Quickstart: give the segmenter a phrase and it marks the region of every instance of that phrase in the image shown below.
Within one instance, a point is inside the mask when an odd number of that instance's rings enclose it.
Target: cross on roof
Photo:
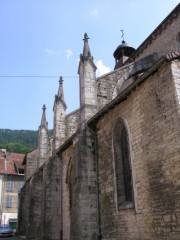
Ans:
[[[64,80],[63,79],[61,75],[60,77],[59,82],[62,86]]]
[[[83,38],[84,42],[87,42],[89,38],[86,32],[84,35],[84,40]]]

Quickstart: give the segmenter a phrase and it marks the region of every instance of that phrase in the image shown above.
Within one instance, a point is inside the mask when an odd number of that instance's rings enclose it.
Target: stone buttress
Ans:
[[[97,89],[96,78],[95,74],[96,68],[95,64],[93,62],[93,58],[91,55],[88,43],[88,37],[85,32],[84,39],[84,44],[83,53],[80,57],[79,68],[78,70],[80,82],[80,131],[75,141],[74,148],[74,152],[72,158],[73,163],[72,178],[71,176],[72,182],[72,191],[70,195],[71,209],[71,222],[70,239],[75,240],[85,240],[98,239],[98,228],[97,205],[97,191],[96,184],[97,180],[96,175],[95,153],[94,144],[95,140],[94,138],[94,134],[86,128],[86,124],[87,120],[91,118],[97,111]]]

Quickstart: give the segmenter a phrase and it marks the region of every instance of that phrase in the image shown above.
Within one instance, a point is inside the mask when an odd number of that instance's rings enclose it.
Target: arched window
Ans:
[[[114,150],[115,166],[116,183],[117,191],[117,197],[118,209],[119,209],[124,206],[132,206],[133,198],[132,174],[130,158],[129,145],[128,135],[126,127],[124,123],[121,119],[118,119],[118,120],[115,126],[113,137]]]

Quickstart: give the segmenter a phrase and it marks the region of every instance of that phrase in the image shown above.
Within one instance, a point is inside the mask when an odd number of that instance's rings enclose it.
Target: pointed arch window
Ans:
[[[116,185],[117,191],[117,199],[118,209],[125,208],[130,208],[134,206],[133,201],[133,193],[132,176],[132,172],[130,158],[129,143],[127,130],[125,125],[122,119],[118,119],[114,129],[113,140],[114,148],[115,168]]]

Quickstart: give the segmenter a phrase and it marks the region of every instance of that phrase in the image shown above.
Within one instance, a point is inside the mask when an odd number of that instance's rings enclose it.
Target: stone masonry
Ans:
[[[172,81],[174,74],[174,67],[176,70],[176,62],[171,63],[169,62],[163,64],[156,73],[155,73],[133,91],[129,97],[114,108],[111,112],[107,113],[98,123],[97,127],[98,129],[99,169],[100,198],[101,214],[101,228],[103,239],[179,239],[179,224],[177,220],[180,196],[177,191],[179,182],[178,180],[180,157],[178,150],[180,145],[179,138],[180,131],[179,100],[177,102],[175,82]],[[112,143],[113,131],[116,122],[118,118],[122,118],[127,122],[128,126],[129,140],[131,152],[131,161],[133,172],[133,179],[135,208],[133,209],[118,211],[116,205],[114,170],[113,147]]]
[[[78,71],[80,88],[80,108],[66,115],[66,106],[63,88],[63,80],[60,76],[58,93],[55,97],[54,104],[54,121],[53,136],[49,138],[44,106],[39,132],[39,146],[27,155],[24,161],[26,172],[25,178],[26,182],[20,194],[18,233],[30,240],[148,240],[180,240],[180,137],[180,21],[180,4],[179,4],[133,53],[130,57],[122,55],[128,51],[128,44],[120,44],[116,50],[117,55],[128,60],[116,59],[116,69],[96,79],[96,69],[90,49],[87,34],[84,35],[84,40],[83,52],[80,56]]]

